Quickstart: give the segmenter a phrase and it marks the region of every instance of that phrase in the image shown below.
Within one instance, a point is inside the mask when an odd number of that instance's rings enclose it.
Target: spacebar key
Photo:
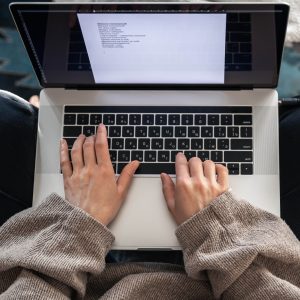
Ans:
[[[169,174],[175,174],[175,163],[140,163],[139,167],[135,173],[136,174],[159,174],[163,172]],[[127,164],[122,163],[118,163],[117,172],[119,174],[125,166]]]

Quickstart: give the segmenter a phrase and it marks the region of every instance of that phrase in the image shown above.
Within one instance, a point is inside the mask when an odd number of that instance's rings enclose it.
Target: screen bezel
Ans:
[[[234,90],[260,88],[276,88],[278,84],[281,61],[283,53],[283,49],[287,26],[289,11],[289,5],[285,3],[204,3],[164,3],[160,2],[150,3],[123,2],[85,3],[31,3],[11,3],[9,7],[17,28],[19,32],[36,74],[41,86],[45,88],[58,88],[81,89],[156,89],[167,90]],[[36,10],[47,9],[73,10],[77,5],[81,5],[79,9],[85,12],[97,12],[97,10],[112,10],[116,5],[121,6],[127,9],[148,10],[152,10],[159,6],[159,9],[170,9],[174,10],[191,9],[199,11],[206,11],[223,12],[228,10],[233,11],[262,9],[261,8],[271,4],[273,9],[282,10],[284,22],[279,29],[276,26],[276,35],[280,40],[277,46],[277,71],[271,84],[219,84],[96,84],[71,84],[51,83],[45,82],[39,67],[38,62],[31,47],[29,39],[26,38],[26,33],[22,25],[23,24],[17,10]]]

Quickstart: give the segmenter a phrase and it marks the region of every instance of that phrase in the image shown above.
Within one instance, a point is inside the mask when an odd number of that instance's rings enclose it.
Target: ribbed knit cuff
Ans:
[[[216,230],[220,225],[225,226],[229,225],[232,221],[232,210],[235,206],[239,206],[238,200],[236,200],[231,192],[225,192],[211,202],[209,206],[205,208],[187,220],[178,227],[175,233],[183,249],[200,247],[198,246],[207,240],[207,237],[213,235]]]
[[[103,248],[107,248],[107,253],[112,245],[115,239],[113,235],[106,226],[102,224],[91,216],[86,212],[78,207],[74,206],[63,198],[56,194],[52,194],[46,199],[44,210],[49,210],[49,214],[59,216],[61,222],[63,220],[63,225],[64,229],[71,233],[71,232],[78,238],[86,239],[85,240],[90,243],[97,244]]]

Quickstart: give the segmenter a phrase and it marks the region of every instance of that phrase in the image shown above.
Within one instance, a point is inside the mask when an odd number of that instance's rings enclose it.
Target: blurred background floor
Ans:
[[[7,90],[17,94],[26,99],[28,99],[31,95],[39,93],[41,87],[40,87],[35,75],[28,57],[18,33],[15,29],[15,27],[9,11],[8,6],[11,1],[7,0],[0,0],[0,89]],[[285,48],[278,88],[279,96],[282,97],[290,97],[300,94],[300,44],[295,43]],[[47,2],[42,0],[37,1],[38,2]],[[18,2],[25,2],[27,1],[21,0]]]

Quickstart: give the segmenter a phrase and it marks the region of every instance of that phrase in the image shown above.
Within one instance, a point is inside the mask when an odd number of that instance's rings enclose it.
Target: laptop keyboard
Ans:
[[[253,175],[253,141],[252,108],[244,106],[240,107],[157,107],[137,107],[79,106],[65,106],[64,112],[63,137],[67,142],[70,150],[77,136],[82,133],[87,136],[94,135],[100,122],[106,125],[107,130],[110,155],[115,172],[119,174],[125,165],[132,160],[138,160],[142,162],[136,174],[159,174],[163,172],[175,175],[175,157],[178,152],[182,152],[186,155],[187,159],[196,156],[204,160],[210,159],[217,163],[221,163],[227,166],[231,175]]]

